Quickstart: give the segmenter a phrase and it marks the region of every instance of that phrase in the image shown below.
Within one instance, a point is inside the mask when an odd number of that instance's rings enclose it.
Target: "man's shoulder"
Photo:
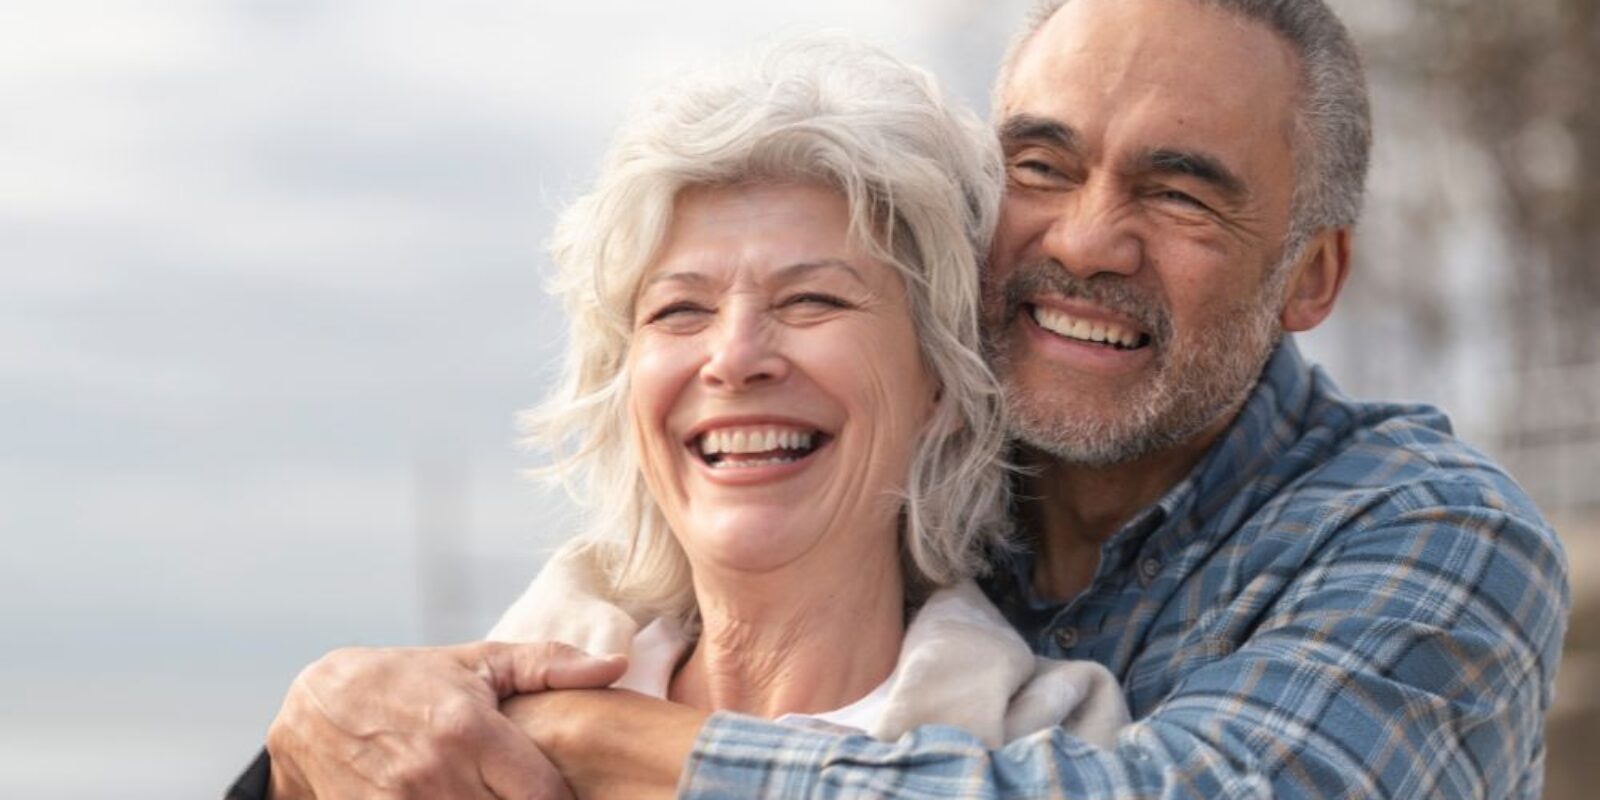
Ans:
[[[1262,381],[1228,434],[1196,474],[1193,510],[1199,524],[1239,544],[1248,539],[1285,537],[1301,549],[1326,535],[1351,528],[1382,526],[1413,515],[1443,510],[1500,515],[1555,541],[1530,497],[1499,464],[1457,436],[1446,413],[1426,404],[1356,400],[1345,394],[1324,370],[1301,357],[1292,340],[1286,341],[1265,369]]]
[[[1313,541],[1305,543],[1325,556],[1347,550],[1358,539],[1372,548],[1392,550],[1397,557],[1418,550],[1424,537],[1433,546],[1426,552],[1448,562],[1463,548],[1489,547],[1515,553],[1532,569],[1550,569],[1552,582],[1565,575],[1565,557],[1556,534],[1527,493],[1504,468],[1480,450],[1456,436],[1445,413],[1429,405],[1356,401],[1329,394],[1315,401],[1322,406],[1309,413],[1298,451],[1306,455],[1300,470],[1260,510],[1252,525],[1259,536],[1290,529],[1302,532]]]
[[[1517,517],[1531,525],[1548,528],[1531,498],[1509,473],[1484,452],[1456,436],[1446,413],[1431,405],[1360,401],[1325,396],[1309,416],[1303,439],[1313,442],[1310,449],[1316,453],[1297,480],[1285,489],[1287,497],[1310,497],[1360,510],[1369,516],[1380,509],[1393,514],[1406,514],[1438,508],[1480,508]]]

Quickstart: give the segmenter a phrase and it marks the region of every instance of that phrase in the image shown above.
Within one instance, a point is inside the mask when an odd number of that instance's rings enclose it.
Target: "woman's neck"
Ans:
[[[737,576],[722,580],[696,578],[696,591],[703,627],[693,652],[672,680],[668,698],[706,711],[729,710],[771,719],[789,713],[817,713],[840,708],[868,694],[892,674],[904,632],[904,588],[897,554],[881,566],[859,561],[847,572],[798,569],[791,575]]]

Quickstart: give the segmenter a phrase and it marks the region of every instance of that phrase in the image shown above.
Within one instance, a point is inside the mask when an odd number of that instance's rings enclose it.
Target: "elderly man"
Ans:
[[[1498,468],[1451,436],[1447,420],[1430,408],[1352,402],[1303,360],[1286,334],[1313,328],[1331,312],[1346,275],[1370,142],[1365,84],[1347,32],[1320,0],[1059,0],[1043,4],[1008,57],[998,84],[996,112],[1010,181],[987,278],[985,319],[1015,418],[1018,457],[1030,467],[1018,513],[1033,547],[998,567],[988,590],[1040,654],[1100,660],[1122,680],[1135,720],[1112,749],[1096,748],[1056,730],[991,750],[958,729],[927,728],[894,744],[697,711],[607,690],[546,692],[507,705],[580,795],[629,797],[959,796],[1540,796],[1543,717],[1549,704],[1569,597],[1558,541],[1520,489]],[[559,649],[485,644],[420,651],[349,651],[333,654],[300,676],[269,739],[275,796],[526,796],[565,787],[495,706],[495,698],[552,687],[604,685],[617,666]]]

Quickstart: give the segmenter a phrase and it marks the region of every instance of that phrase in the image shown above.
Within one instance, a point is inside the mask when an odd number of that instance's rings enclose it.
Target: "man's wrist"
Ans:
[[[560,771],[578,796],[589,798],[669,798],[675,795],[678,780],[707,714],[688,707],[626,691],[609,689],[556,691],[516,697],[501,705],[509,717],[529,734]]]

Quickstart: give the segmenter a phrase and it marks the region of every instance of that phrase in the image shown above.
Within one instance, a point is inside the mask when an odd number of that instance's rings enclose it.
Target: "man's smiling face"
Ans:
[[[985,286],[985,324],[1014,415],[1014,431],[1022,440],[1069,463],[1101,466],[1129,461],[1223,426],[1253,385],[1279,333],[1280,281],[1274,280],[1289,227],[1294,174],[1292,139],[1299,61],[1290,46],[1267,28],[1221,10],[1182,0],[1073,0],[1040,28],[1019,55],[999,100],[1008,185]]]

